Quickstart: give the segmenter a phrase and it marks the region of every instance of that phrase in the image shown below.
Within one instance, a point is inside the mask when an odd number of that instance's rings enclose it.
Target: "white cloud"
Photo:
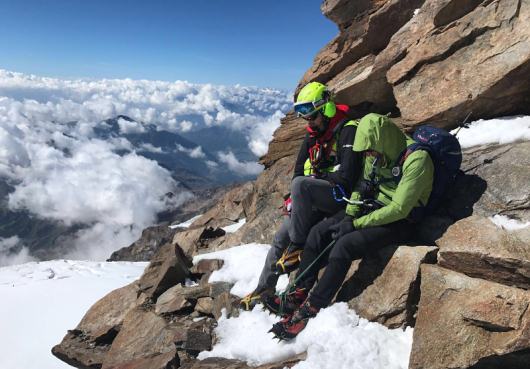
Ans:
[[[214,168],[218,167],[218,163],[213,161],[207,160],[206,160],[205,164],[206,163],[208,167],[213,168]]]
[[[268,145],[272,137],[274,132],[280,125],[280,120],[284,115],[281,111],[277,111],[272,115],[270,116],[261,123],[255,125],[254,129],[251,130],[249,136],[249,146],[251,150],[254,154],[258,156],[262,156],[266,154],[268,150]]]
[[[164,152],[161,147],[156,147],[151,144],[147,143],[144,143],[140,145],[140,147],[141,149],[148,152],[158,153],[162,153]]]
[[[262,172],[263,166],[255,162],[243,162],[239,161],[231,151],[226,152],[218,152],[217,154],[220,161],[228,165],[229,170],[233,171],[233,172],[242,176],[249,175],[256,175]]]
[[[29,251],[27,247],[22,246],[20,250],[16,251],[16,247],[19,246],[20,240],[17,236],[13,236],[8,238],[0,238],[0,267],[10,265],[27,263],[36,259],[29,255]]]
[[[205,158],[206,156],[204,152],[203,151],[201,146],[197,146],[193,149],[187,148],[179,144],[177,144],[177,150],[181,152],[185,153],[192,158]]]
[[[9,206],[13,209],[26,209],[39,217],[53,219],[69,224],[82,224],[85,228],[71,242],[75,245],[89,249],[97,246],[106,252],[125,246],[139,236],[142,228],[154,222],[157,212],[164,210],[169,206],[176,206],[189,194],[178,188],[170,173],[152,161],[135,154],[135,147],[124,137],[112,137],[104,142],[95,135],[96,129],[104,125],[103,121],[120,115],[129,116],[137,122],[118,119],[119,130],[126,133],[141,132],[145,129],[143,123],[156,125],[157,130],[167,130],[178,133],[213,125],[222,125],[231,129],[243,131],[253,152],[259,155],[264,154],[269,139],[282,114],[291,107],[291,95],[282,91],[238,86],[219,86],[194,84],[184,81],[168,82],[124,79],[120,80],[62,80],[0,70],[0,176],[8,179],[15,189],[9,196]],[[257,163],[239,162],[232,152],[218,154],[221,159],[234,171],[243,175],[260,173],[261,168]],[[192,158],[207,158],[202,147],[183,150]],[[160,148],[145,144],[139,149],[160,153]],[[178,193],[170,204],[164,194],[169,192]],[[211,169],[219,165],[208,159],[206,163]],[[100,255],[103,259],[103,253],[92,250],[85,255]]]
[[[186,132],[190,131],[193,127],[193,123],[189,121],[185,120],[181,122],[180,121],[179,125],[182,132]]]
[[[125,134],[136,133],[142,133],[146,131],[145,127],[140,123],[135,121],[131,121],[124,119],[120,117],[117,121],[117,123],[119,127],[121,132]]]

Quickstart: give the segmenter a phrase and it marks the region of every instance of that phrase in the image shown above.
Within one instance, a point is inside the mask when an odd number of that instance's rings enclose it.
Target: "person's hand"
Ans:
[[[352,232],[356,229],[353,225],[353,218],[350,216],[345,216],[340,222],[334,225],[329,228],[332,232],[332,238],[333,240],[337,240],[347,234]]]

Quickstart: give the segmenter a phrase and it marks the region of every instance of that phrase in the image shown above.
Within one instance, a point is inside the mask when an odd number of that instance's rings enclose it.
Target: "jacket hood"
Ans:
[[[407,146],[407,137],[401,131],[388,117],[371,113],[361,119],[357,129],[353,147],[353,151],[361,152],[359,151],[373,150],[384,155],[388,163],[394,163],[398,158],[401,153]]]

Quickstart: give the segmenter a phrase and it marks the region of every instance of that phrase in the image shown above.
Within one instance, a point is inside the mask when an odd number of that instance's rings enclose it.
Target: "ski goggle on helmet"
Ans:
[[[331,93],[329,92],[324,84],[317,82],[310,82],[301,89],[297,97],[296,103],[294,105],[294,110],[297,116],[309,120],[314,120],[316,117],[318,112],[320,112],[327,117],[331,117],[335,115],[335,105],[331,100]]]
[[[323,99],[315,102],[308,102],[296,103],[294,106],[294,110],[297,116],[309,120],[314,120],[316,117],[319,110],[325,105],[327,101]]]

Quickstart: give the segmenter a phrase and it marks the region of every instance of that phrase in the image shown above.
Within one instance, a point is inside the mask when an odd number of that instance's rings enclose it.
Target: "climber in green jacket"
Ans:
[[[369,114],[362,118],[358,126],[353,146],[353,151],[363,153],[364,159],[363,179],[352,194],[346,210],[322,221],[312,228],[307,240],[297,277],[296,290],[286,295],[286,299],[296,298],[298,289],[308,291],[314,288],[305,301],[294,302],[299,304],[299,308],[293,311],[281,311],[286,314],[282,320],[274,325],[271,331],[280,339],[292,339],[306,326],[308,319],[315,316],[320,309],[329,305],[342,284],[352,261],[391,244],[406,241],[414,232],[414,223],[410,219],[411,213],[427,204],[433,184],[434,165],[428,152],[421,150],[413,151],[401,162],[402,154],[414,141],[403,133],[388,117],[376,114]],[[323,275],[316,285],[318,272],[327,262],[327,266]],[[293,302],[286,305],[284,300],[281,307],[292,306]]]

